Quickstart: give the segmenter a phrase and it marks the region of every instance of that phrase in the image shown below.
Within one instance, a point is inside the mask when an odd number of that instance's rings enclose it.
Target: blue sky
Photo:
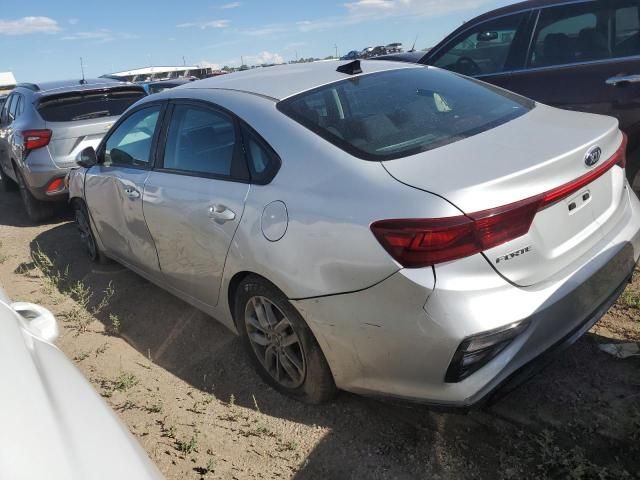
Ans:
[[[71,0],[4,1],[0,14],[0,71],[13,71],[19,81],[37,81],[79,77],[79,58],[83,57],[87,76],[152,65],[180,65],[184,56],[187,64],[239,65],[242,56],[247,64],[287,61],[297,57],[323,57],[334,54],[336,44],[340,55],[354,49],[399,41],[409,48],[418,34],[417,48],[430,47],[463,22],[485,11],[511,3],[511,0],[345,0],[341,1],[298,0],[223,0],[219,1],[191,0],[182,1],[110,0],[103,2]]]

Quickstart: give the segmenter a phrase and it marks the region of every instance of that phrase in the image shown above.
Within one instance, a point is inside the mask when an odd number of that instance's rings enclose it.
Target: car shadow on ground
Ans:
[[[110,284],[115,292],[108,306],[95,316],[108,328],[113,314],[122,321],[121,336],[146,357],[194,387],[227,403],[233,395],[237,405],[252,409],[257,405],[262,413],[300,423],[327,427],[330,431],[308,456],[294,478],[473,478],[565,476],[585,469],[589,472],[622,464],[628,472],[640,471],[636,445],[640,434],[640,370],[638,360],[618,361],[597,350],[595,335],[587,335],[537,376],[485,409],[462,414],[441,413],[423,406],[373,400],[344,393],[331,405],[307,406],[283,397],[265,385],[254,372],[238,339],[213,319],[116,263],[101,265],[91,263],[85,254],[74,225],[63,216],[57,219],[59,223],[39,234],[30,244],[32,255],[42,251],[61,269],[68,267],[67,286],[80,281],[94,293],[87,307],[91,311]],[[0,210],[0,225],[17,225],[15,216],[24,216],[11,207]]]

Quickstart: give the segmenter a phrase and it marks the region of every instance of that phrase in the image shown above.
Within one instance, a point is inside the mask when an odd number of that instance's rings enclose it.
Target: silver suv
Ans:
[[[29,83],[18,84],[6,101],[0,114],[0,172],[4,189],[11,190],[19,189],[28,217],[35,222],[43,221],[53,213],[55,202],[67,200],[68,194],[63,178],[75,163],[77,153],[89,146],[96,147],[117,118],[133,103],[146,95],[143,87],[108,79],[49,82],[37,84]]]

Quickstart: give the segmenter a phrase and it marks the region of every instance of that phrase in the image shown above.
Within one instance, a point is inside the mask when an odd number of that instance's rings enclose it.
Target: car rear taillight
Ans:
[[[537,212],[563,199],[596,180],[616,165],[625,166],[627,138],[623,135],[623,140],[617,151],[603,164],[586,174],[566,184],[541,194],[504,206],[460,216],[428,219],[394,219],[377,221],[371,224],[372,233],[389,254],[399,263],[406,268],[420,268],[466,257],[500,245],[527,234]]]
[[[42,129],[40,130],[26,130],[21,132],[23,139],[23,145],[26,150],[32,150],[40,148],[47,146],[50,142],[52,134],[52,131],[48,129]]]
[[[409,268],[420,268],[469,256],[502,244],[527,233],[541,202],[540,198],[531,199],[497,208],[475,213],[468,216],[463,215],[454,217],[430,219],[398,219],[377,221],[371,225],[372,231],[378,240],[391,256],[402,265]]]

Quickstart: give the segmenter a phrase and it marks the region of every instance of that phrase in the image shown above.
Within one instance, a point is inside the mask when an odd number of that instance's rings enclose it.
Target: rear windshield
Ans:
[[[79,121],[102,117],[119,116],[131,105],[146,95],[142,89],[135,89],[117,90],[113,89],[105,91],[74,92],[43,97],[38,104],[38,112],[45,121],[60,122]]]
[[[308,91],[282,101],[278,105],[279,110],[330,142],[355,156],[368,160],[389,160],[411,155],[461,140],[498,126],[523,115],[535,106],[533,101],[480,82],[441,70],[422,68],[409,68],[357,76]]]

